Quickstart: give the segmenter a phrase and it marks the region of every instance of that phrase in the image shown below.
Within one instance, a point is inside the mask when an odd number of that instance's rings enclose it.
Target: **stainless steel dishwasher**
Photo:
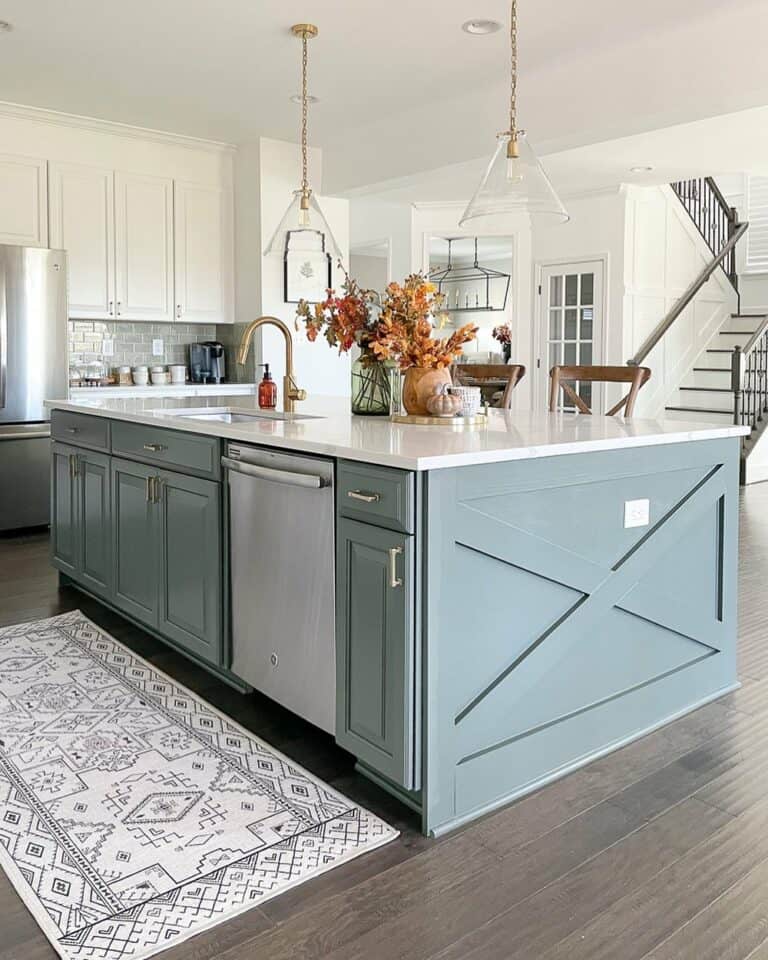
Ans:
[[[261,692],[330,733],[335,733],[334,501],[332,461],[257,448],[230,442],[222,462],[227,471],[230,505],[229,525],[232,593],[233,672]]]

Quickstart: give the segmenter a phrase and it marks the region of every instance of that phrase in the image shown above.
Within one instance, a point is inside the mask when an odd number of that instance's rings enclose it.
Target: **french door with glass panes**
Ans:
[[[602,343],[604,263],[599,260],[546,265],[541,271],[540,302],[539,361],[537,365],[539,376],[538,395],[539,409],[547,409],[549,394],[549,372],[554,365],[592,365],[602,363]],[[603,397],[600,385],[581,382],[574,388],[591,409],[600,410]],[[572,410],[567,404],[563,409]]]

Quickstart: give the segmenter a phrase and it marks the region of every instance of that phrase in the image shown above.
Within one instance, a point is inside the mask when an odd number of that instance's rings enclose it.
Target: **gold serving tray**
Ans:
[[[457,416],[447,417],[400,414],[393,414],[390,419],[394,423],[462,428],[487,426],[488,420],[486,414],[480,413],[472,416]]]

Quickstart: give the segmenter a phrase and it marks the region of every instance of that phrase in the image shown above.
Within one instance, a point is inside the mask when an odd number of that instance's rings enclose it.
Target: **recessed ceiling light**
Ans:
[[[0,21],[0,32],[12,32],[13,28],[12,24],[6,21]]]
[[[650,165],[638,165],[630,167],[630,172],[637,174],[653,172],[654,167]]]
[[[462,24],[462,30],[467,33],[474,36],[486,35],[494,33],[501,29],[502,24],[497,21],[488,19],[471,19]]]
[[[301,104],[302,100],[301,94],[295,94],[290,97],[291,102],[298,104]],[[320,98],[307,94],[307,102],[313,104],[318,103]]]

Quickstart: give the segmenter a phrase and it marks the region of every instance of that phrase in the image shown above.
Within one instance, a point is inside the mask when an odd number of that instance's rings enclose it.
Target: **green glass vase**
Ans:
[[[363,356],[353,361],[351,369],[351,412],[356,415],[371,416],[387,416],[391,413],[392,393],[392,365]]]

